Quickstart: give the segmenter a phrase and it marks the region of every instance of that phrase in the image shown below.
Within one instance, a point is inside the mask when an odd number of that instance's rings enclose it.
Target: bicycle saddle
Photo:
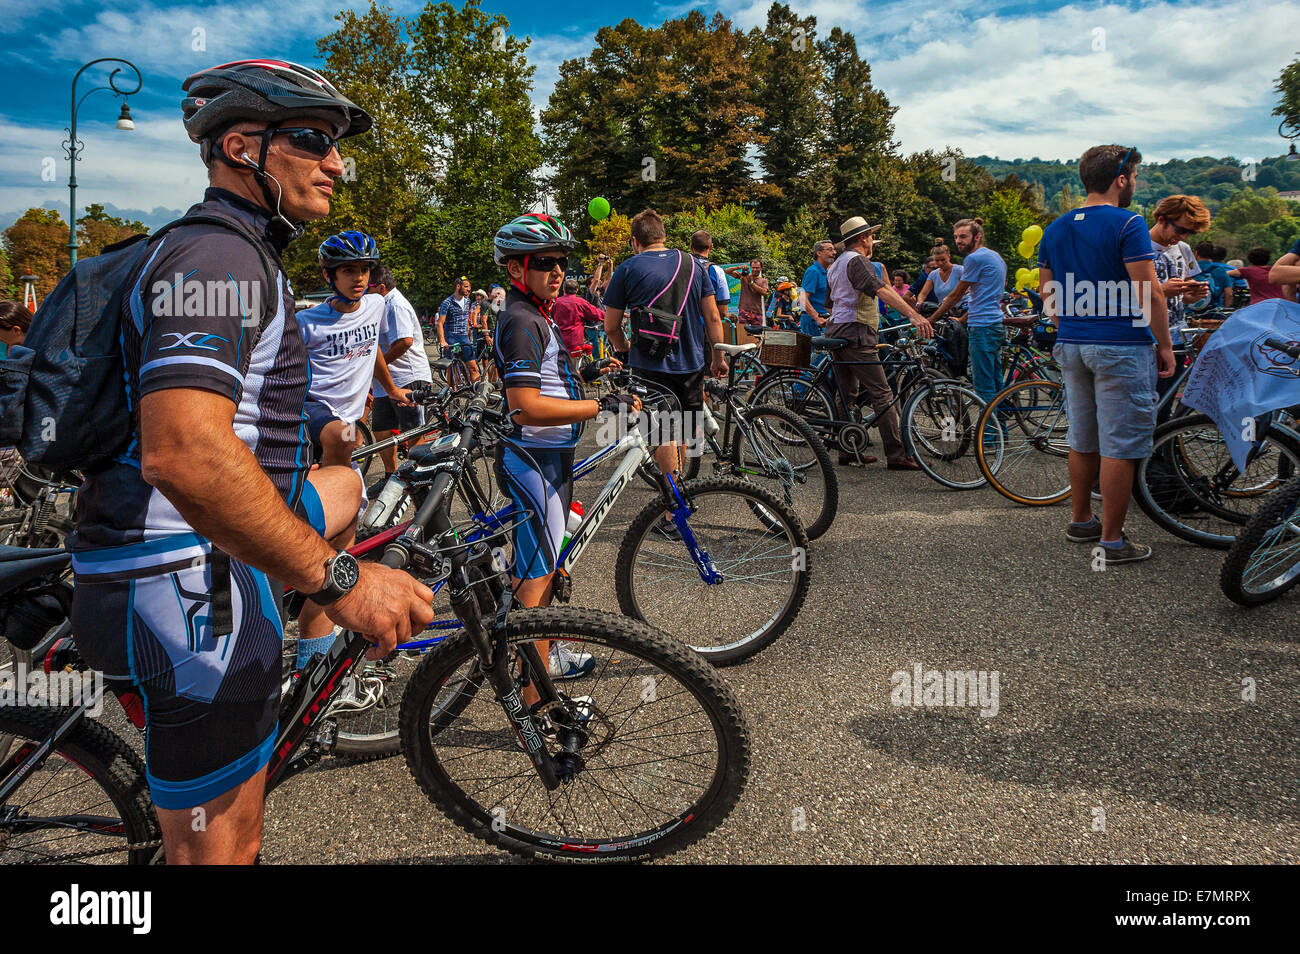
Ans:
[[[1024,317],[1004,316],[1003,321],[1004,325],[1014,328],[1027,330],[1034,327],[1038,324],[1038,317],[1035,315],[1031,317]]]
[[[34,549],[14,547],[0,547],[0,597],[32,581],[61,572],[70,564],[70,556],[63,548]]]
[[[445,358],[437,358],[430,361],[431,366],[440,370],[445,371],[453,365],[455,359]]]
[[[766,329],[763,325],[745,324],[743,327],[748,333],[754,336],[759,336],[763,334]]]
[[[751,351],[756,350],[758,346],[752,343],[737,345],[733,345],[722,343],[717,343],[713,345],[714,349],[728,355],[733,356]]]
[[[829,351],[838,349],[848,344],[847,340],[839,338],[823,336],[817,336],[812,339],[812,346],[814,350]]]

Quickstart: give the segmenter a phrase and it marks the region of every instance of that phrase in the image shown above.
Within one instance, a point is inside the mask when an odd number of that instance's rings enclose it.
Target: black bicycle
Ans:
[[[702,440],[712,454],[714,474],[730,474],[751,479],[784,501],[801,519],[810,540],[825,534],[833,522],[838,508],[838,480],[826,446],[810,424],[790,409],[769,404],[747,404],[740,398],[736,360],[757,352],[757,344],[729,345],[719,343],[713,347],[732,358],[726,383],[712,378],[705,381],[706,400],[702,412]],[[683,471],[689,480],[699,476],[704,448],[691,448]],[[722,418],[721,425],[714,413],[716,407]]]
[[[896,344],[880,344],[876,361],[824,360],[809,370],[776,368],[762,376],[749,396],[751,404],[770,404],[787,408],[806,420],[824,441],[859,459],[869,442],[867,432],[881,414],[900,406],[900,427],[905,450],[932,479],[952,489],[972,489],[986,482],[975,458],[976,426],[985,403],[972,388],[942,376],[926,362],[934,357],[918,339],[902,337]],[[864,388],[854,401],[850,399],[837,369],[857,365],[881,365],[894,393],[885,411],[875,411]],[[847,344],[846,340],[821,336],[812,341],[814,351],[832,353]],[[904,327],[896,326],[881,333],[901,332]]]
[[[506,574],[496,568],[487,539],[469,543],[451,518],[447,498],[484,426],[486,391],[480,392],[459,424],[458,440],[443,446],[439,474],[406,533],[387,546],[384,564],[445,581],[463,627],[423,657],[402,698],[399,726],[409,770],[434,804],[467,832],[516,854],[574,861],[637,861],[674,852],[703,837],[726,818],[743,792],[749,764],[748,734],[734,697],[714,671],[680,642],[637,621],[585,609],[515,610]],[[141,864],[162,861],[161,841],[139,756],[114,732],[86,717],[94,699],[73,707],[0,706],[0,731],[11,738],[0,758],[0,863],[113,861]],[[332,743],[330,713],[345,680],[370,645],[360,634],[349,632],[309,662],[282,700],[278,732],[267,774],[267,790],[321,759]],[[67,610],[50,592],[69,559],[56,551],[0,551],[0,617],[7,636],[25,641]],[[542,645],[558,640],[595,659],[592,673],[559,689],[549,677]],[[75,654],[64,653],[60,665],[74,666]]]

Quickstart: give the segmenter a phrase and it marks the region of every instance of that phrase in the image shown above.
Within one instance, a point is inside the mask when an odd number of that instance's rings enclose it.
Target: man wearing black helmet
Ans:
[[[260,845],[265,769],[276,729],[282,636],[276,579],[310,595],[334,621],[376,640],[375,659],[432,619],[431,591],[405,573],[355,561],[328,544],[356,518],[361,482],[349,467],[323,467],[308,478],[309,453],[304,408],[309,375],[307,352],[294,320],[293,295],[278,257],[303,222],[327,215],[334,181],[344,171],[337,140],[369,129],[370,118],[313,71],[281,61],[249,60],[204,70],[185,81],[186,132],[199,144],[211,186],[194,211],[231,222],[231,228],[197,223],[176,228],[152,244],[123,301],[123,347],[128,395],[138,423],[128,450],[109,467],[88,477],[77,503],[77,528],[69,541],[77,578],[72,620],[79,648],[93,668],[135,685],[145,700],[147,775],[169,862],[251,863]],[[210,294],[194,307],[174,308],[173,288],[182,281],[213,289],[250,282],[267,293],[245,299]],[[266,288],[269,264],[276,287]]]

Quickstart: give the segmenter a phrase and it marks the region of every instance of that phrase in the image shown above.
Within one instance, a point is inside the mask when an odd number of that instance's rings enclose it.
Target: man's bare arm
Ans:
[[[605,310],[604,325],[606,334],[616,352],[627,352],[629,348],[628,342],[622,326],[623,316],[623,309],[607,306]]]
[[[201,389],[179,388],[145,394],[141,401],[142,476],[168,499],[191,527],[231,556],[302,592],[315,592],[324,585],[324,564],[335,552],[327,542],[288,508],[245,444],[233,432],[235,405],[226,397]]]
[[[412,346],[414,341],[413,337],[408,337],[394,340],[388,350],[383,353],[384,358],[387,363],[391,365],[395,360],[407,352]]]

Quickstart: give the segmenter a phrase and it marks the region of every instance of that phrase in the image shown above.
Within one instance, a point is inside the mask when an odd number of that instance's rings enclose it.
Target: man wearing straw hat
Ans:
[[[906,453],[902,440],[898,416],[893,406],[893,395],[877,353],[880,314],[877,304],[878,298],[907,318],[924,337],[933,335],[931,324],[905,301],[875,272],[870,259],[879,225],[870,226],[864,218],[856,215],[841,224],[841,233],[844,250],[828,269],[828,294],[833,321],[825,327],[825,336],[846,340],[847,344],[831,353],[851,404],[861,387],[865,388],[877,415],[876,422],[886,454],[889,469],[916,470],[920,465]],[[839,464],[854,466],[875,462],[875,456],[840,452]]]

